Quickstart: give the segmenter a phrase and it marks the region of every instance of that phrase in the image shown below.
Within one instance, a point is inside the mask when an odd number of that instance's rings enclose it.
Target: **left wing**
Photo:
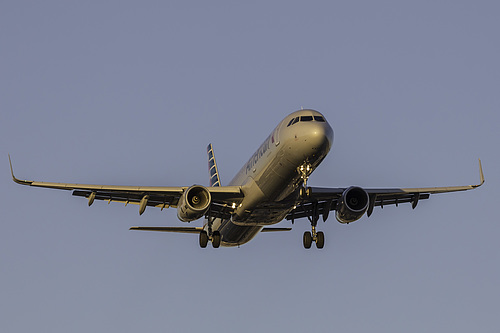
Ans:
[[[139,213],[142,214],[147,206],[163,208],[176,207],[180,198],[189,187],[171,187],[149,186],[126,186],[59,183],[22,180],[15,177],[13,172],[11,160],[9,155],[10,168],[13,181],[19,184],[39,187],[74,191],[73,195],[87,198],[89,206],[93,204],[94,200],[104,200],[110,202],[119,202],[127,204],[135,204],[140,205]],[[230,217],[234,204],[239,202],[243,199],[243,194],[239,186],[225,186],[223,187],[206,187],[212,198],[212,202],[209,210],[207,214],[211,217],[221,217],[226,218]]]
[[[384,188],[364,189],[367,193],[369,197],[369,204],[366,212],[369,217],[372,213],[375,206],[383,207],[389,205],[394,205],[398,206],[401,203],[411,203],[413,210],[417,205],[419,200],[428,199],[431,194],[454,192],[463,191],[474,189],[482,185],[485,181],[481,163],[479,159],[480,184],[475,185],[440,187],[412,188]],[[348,188],[332,188],[310,187],[309,195],[291,212],[287,215],[286,220],[292,220],[297,218],[317,216],[322,215],[325,221],[330,211],[336,210],[338,202],[344,192]]]

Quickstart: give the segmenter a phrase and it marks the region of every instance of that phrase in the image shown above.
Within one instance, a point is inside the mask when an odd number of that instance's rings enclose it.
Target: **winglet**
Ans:
[[[475,186],[476,187],[478,187],[484,184],[485,181],[482,167],[481,161],[479,158],[479,162],[480,176],[480,184]]]
[[[475,188],[479,187],[485,183],[484,175],[481,162],[480,158],[479,160],[479,165],[480,179],[480,183],[477,185],[470,185],[470,187],[474,189]]]
[[[31,185],[32,183],[32,181],[20,180],[15,177],[13,172],[13,168],[12,166],[10,154],[8,154],[10,166],[11,174],[13,181],[19,184],[26,185]]]

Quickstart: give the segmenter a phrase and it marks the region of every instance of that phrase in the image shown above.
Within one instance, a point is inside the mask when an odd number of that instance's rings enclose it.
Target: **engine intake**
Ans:
[[[367,192],[362,188],[353,186],[345,190],[342,195],[337,205],[336,212],[336,219],[341,223],[348,223],[356,221],[360,219],[364,214],[367,210],[369,205],[369,196]]]
[[[199,185],[193,185],[185,191],[180,198],[178,204],[177,211],[177,215],[179,219],[183,222],[188,222],[196,220],[202,217],[208,210],[210,206],[211,202],[211,195],[207,188],[203,186]]]

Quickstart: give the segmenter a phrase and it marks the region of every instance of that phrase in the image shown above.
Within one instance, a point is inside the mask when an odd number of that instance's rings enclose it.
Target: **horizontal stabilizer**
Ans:
[[[290,231],[293,229],[291,228],[264,228],[260,231],[263,232],[275,232]]]
[[[163,232],[187,233],[196,233],[196,234],[203,230],[203,227],[132,227],[128,230],[152,231]]]

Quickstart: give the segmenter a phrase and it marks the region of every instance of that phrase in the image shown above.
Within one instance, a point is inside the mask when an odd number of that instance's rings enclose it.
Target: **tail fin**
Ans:
[[[207,148],[208,158],[208,163],[210,178],[210,186],[214,187],[218,187],[221,186],[219,174],[215,158],[215,155],[213,149],[212,144],[209,144]]]

